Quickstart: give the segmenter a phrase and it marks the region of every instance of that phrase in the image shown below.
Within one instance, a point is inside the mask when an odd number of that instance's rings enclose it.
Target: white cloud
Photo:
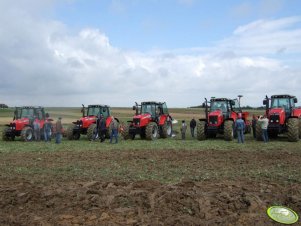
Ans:
[[[204,97],[216,96],[229,97],[235,97],[239,94],[245,95],[241,103],[255,106],[260,105],[264,96],[279,93],[289,93],[301,96],[300,90],[298,86],[301,82],[300,67],[290,68],[281,60],[265,54],[272,54],[281,47],[285,48],[285,53],[288,51],[300,53],[300,29],[295,28],[300,20],[299,17],[286,18],[275,20],[261,20],[240,27],[235,30],[232,37],[226,39],[211,48],[203,48],[200,53],[193,51],[164,51],[139,52],[125,51],[111,45],[108,36],[100,30],[89,28],[84,29],[76,34],[70,34],[67,27],[58,21],[41,20],[39,15],[25,11],[15,6],[24,17],[16,17],[8,10],[0,16],[4,20],[0,20],[0,74],[1,78],[0,89],[0,102],[4,102],[11,106],[16,105],[77,106],[82,104],[100,103],[115,106],[131,106],[136,101],[151,100],[166,101],[169,106],[183,107],[200,104]]]

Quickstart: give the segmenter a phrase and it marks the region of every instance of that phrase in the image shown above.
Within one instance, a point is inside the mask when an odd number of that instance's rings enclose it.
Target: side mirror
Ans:
[[[298,102],[297,98],[294,98],[294,103],[297,103]]]
[[[105,108],[103,108],[103,112],[106,112],[108,110]]]
[[[206,106],[205,102],[204,104],[203,102],[202,107],[205,108]]]
[[[263,105],[267,105],[267,100],[263,100]]]
[[[235,101],[233,100],[231,100],[231,105],[235,106],[233,105],[235,105]]]
[[[131,109],[136,110],[136,106],[132,106],[134,107]]]

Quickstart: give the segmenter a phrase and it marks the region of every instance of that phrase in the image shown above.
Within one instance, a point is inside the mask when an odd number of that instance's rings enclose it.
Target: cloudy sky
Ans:
[[[215,0],[56,0],[0,0],[0,101],[10,106],[29,105],[58,106],[79,106],[83,104],[107,104],[111,106],[131,106],[136,102],[148,100],[166,101],[169,107],[187,107],[201,104],[206,96],[225,97],[234,98],[239,94],[243,95],[242,105],[260,106],[265,95],[288,93],[297,96],[301,100],[301,0],[229,0],[225,1]]]

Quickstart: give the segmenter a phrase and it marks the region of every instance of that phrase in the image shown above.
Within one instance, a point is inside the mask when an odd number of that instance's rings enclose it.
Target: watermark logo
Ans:
[[[272,206],[268,208],[267,213],[270,218],[277,222],[284,224],[293,224],[297,222],[299,217],[298,217],[297,213],[292,210],[289,208],[281,206]]]

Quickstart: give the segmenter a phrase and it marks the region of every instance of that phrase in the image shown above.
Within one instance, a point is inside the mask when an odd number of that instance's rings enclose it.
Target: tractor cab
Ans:
[[[105,105],[88,105],[87,112],[88,113],[84,114],[84,118],[85,116],[88,117],[95,117],[100,115],[101,113],[106,119],[109,115],[110,117],[110,110],[109,106]]]
[[[295,107],[295,103],[297,103],[297,99],[295,96],[285,95],[275,95],[271,96],[271,106],[269,112],[271,114],[277,113],[278,114],[284,114],[285,112],[285,119],[289,118],[292,114],[292,109],[296,108]],[[265,102],[266,104],[268,101],[268,99],[266,99]]]

